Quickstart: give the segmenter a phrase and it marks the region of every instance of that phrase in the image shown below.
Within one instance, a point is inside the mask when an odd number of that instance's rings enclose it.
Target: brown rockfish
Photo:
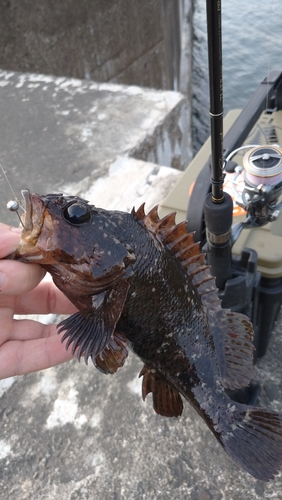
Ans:
[[[176,225],[173,213],[160,220],[156,207],[146,215],[143,206],[131,213],[104,210],[90,205],[81,198],[59,194],[37,195],[23,190],[26,213],[20,242],[14,258],[24,262],[39,263],[51,274],[56,285],[79,310],[59,324],[59,332],[64,332],[62,339],[77,357],[91,358],[96,367],[104,373],[113,373],[125,362],[128,346],[144,362],[142,388],[143,399],[152,391],[154,411],[163,416],[180,416],[183,409],[182,396],[195,408],[229,456],[240,466],[256,478],[267,481],[277,473],[282,461],[282,417],[277,412],[233,402],[225,390],[235,390],[248,385],[253,377],[253,328],[246,316],[221,308],[214,279],[192,234],[187,233],[185,222]]]

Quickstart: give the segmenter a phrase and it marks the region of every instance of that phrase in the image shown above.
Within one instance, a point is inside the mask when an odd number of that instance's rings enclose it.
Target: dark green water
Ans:
[[[270,69],[282,69],[282,0],[267,0],[263,2],[256,0],[222,0],[222,34],[223,56],[223,79],[224,113],[234,108],[242,108],[253,93],[261,80],[265,77]],[[206,0],[195,0],[194,29],[193,106],[193,131],[194,151],[196,152],[209,134],[209,97],[207,51],[206,18]]]

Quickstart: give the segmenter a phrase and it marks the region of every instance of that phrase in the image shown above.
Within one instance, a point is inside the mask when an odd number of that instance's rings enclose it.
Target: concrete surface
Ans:
[[[204,500],[281,499],[282,483],[281,473],[274,481],[265,484],[240,471],[226,456],[205,425],[189,405],[185,404],[183,417],[176,419],[168,419],[154,415],[149,395],[146,404],[142,403],[140,384],[137,376],[142,364],[131,354],[126,365],[113,376],[102,375],[92,366],[75,361],[40,373],[17,378],[1,398],[0,485],[0,498],[12,500],[62,500],[114,500],[118,499],[155,500],[179,500],[183,499]],[[281,317],[275,330],[267,356],[258,364],[258,373],[263,385],[260,402],[282,412],[281,362],[277,353],[281,351]]]
[[[182,169],[187,165],[190,157],[190,110],[187,100],[179,93],[167,91],[160,91],[108,84],[101,84],[74,79],[58,78],[49,76],[0,71],[0,140],[1,162],[19,198],[21,189],[28,186],[33,192],[68,190],[75,194],[84,191],[99,178],[107,176],[111,165],[119,157],[133,157],[141,161],[141,164],[132,163],[136,172],[129,177],[120,170],[120,181],[124,187],[134,179],[139,180],[140,190],[149,173],[140,167],[144,161],[164,166]],[[6,211],[6,203],[13,195],[7,191],[7,181],[0,174],[0,212],[1,220],[16,220]]]
[[[143,404],[138,376],[142,364],[131,354],[124,367],[113,376],[100,374],[95,368],[75,361],[34,374],[2,381],[0,405],[0,500],[121,500],[125,499],[144,500],[236,500],[281,499],[282,473],[271,483],[264,484],[241,471],[226,456],[204,423],[187,402],[182,418],[170,419],[158,416],[153,412],[150,395]],[[182,151],[187,154],[184,137],[185,100],[178,94],[105,86],[73,80],[45,79],[41,76],[2,73],[0,83],[1,144],[2,162],[17,193],[26,186],[43,193],[51,190],[64,189],[87,196],[96,204],[109,208],[127,209],[145,200],[150,205],[156,204],[181,173],[170,168]],[[282,412],[281,352],[282,330],[281,315],[271,339],[267,355],[257,364],[257,375],[262,385],[260,403]],[[1,221],[7,221],[9,215],[6,210],[7,184],[1,181]],[[59,321],[49,316],[46,321]],[[144,161],[154,159],[158,164]]]
[[[82,0],[78,2],[74,0],[35,0],[2,0],[0,4],[0,67],[4,69],[90,79],[101,82],[109,81],[158,88],[179,90],[179,80],[186,76],[186,85],[192,74],[187,74],[187,67],[191,68],[192,49],[191,34],[193,4],[192,0],[110,0]],[[182,47],[182,32],[187,34],[187,26],[190,26],[189,44]],[[187,48],[190,52],[183,68],[183,55],[185,59]]]

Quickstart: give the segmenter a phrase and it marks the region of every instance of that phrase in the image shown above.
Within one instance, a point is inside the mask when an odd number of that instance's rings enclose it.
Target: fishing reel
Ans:
[[[224,168],[225,176],[224,190],[230,194],[234,201],[234,205],[241,208],[246,215],[246,219],[237,223],[232,226],[232,245],[236,242],[241,232],[245,228],[249,228],[260,227],[277,220],[280,214],[280,210],[282,206],[282,202],[279,202],[279,198],[282,193],[282,150],[277,146],[242,146],[231,153],[226,159]],[[232,160],[234,156],[246,149],[241,166]]]
[[[254,343],[256,348],[255,358],[263,356],[266,352],[272,329],[282,303],[282,218],[280,214],[282,207],[282,149],[277,145],[243,145],[230,153],[226,158],[224,164],[224,191],[231,196],[233,203],[233,223],[231,229],[231,274],[219,291],[223,306],[238,312],[242,312],[250,318],[253,324],[255,333]],[[224,267],[224,260],[219,258],[217,265]],[[203,249],[209,251],[208,244],[203,241]]]

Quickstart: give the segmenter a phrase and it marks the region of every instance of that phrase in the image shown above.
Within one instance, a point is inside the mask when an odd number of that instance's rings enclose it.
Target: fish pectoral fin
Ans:
[[[152,370],[145,365],[144,366],[139,375],[139,376],[143,376],[142,385],[142,397],[145,402],[146,396],[150,393],[152,393],[153,401],[153,407],[156,413],[163,416],[172,417],[176,417],[181,415],[183,410],[183,403],[180,395],[178,391],[167,383],[163,376],[158,371]]]
[[[65,332],[62,338],[63,343],[67,338],[66,347],[67,350],[72,343],[72,353],[77,355],[78,360],[83,355],[86,363],[90,356],[94,361],[97,355],[103,352],[114,336],[115,328],[123,309],[129,287],[130,286],[127,280],[121,279],[106,291],[93,297],[93,306],[78,312],[61,322],[58,326],[58,333]],[[107,359],[114,343],[109,346],[109,352],[107,351],[106,355]]]
[[[96,367],[100,371],[105,374],[112,374],[116,372],[118,368],[122,367],[128,355],[127,345],[126,338],[123,334],[119,332],[115,332],[111,338],[109,342],[103,351],[95,356],[91,356],[93,362]]]
[[[242,314],[233,312],[227,309],[220,309],[210,307],[208,311],[209,322],[214,343],[216,354],[219,373],[222,384],[226,389],[236,390],[247,386],[254,377],[253,356],[254,349],[253,340],[253,330],[252,325],[246,316]]]

